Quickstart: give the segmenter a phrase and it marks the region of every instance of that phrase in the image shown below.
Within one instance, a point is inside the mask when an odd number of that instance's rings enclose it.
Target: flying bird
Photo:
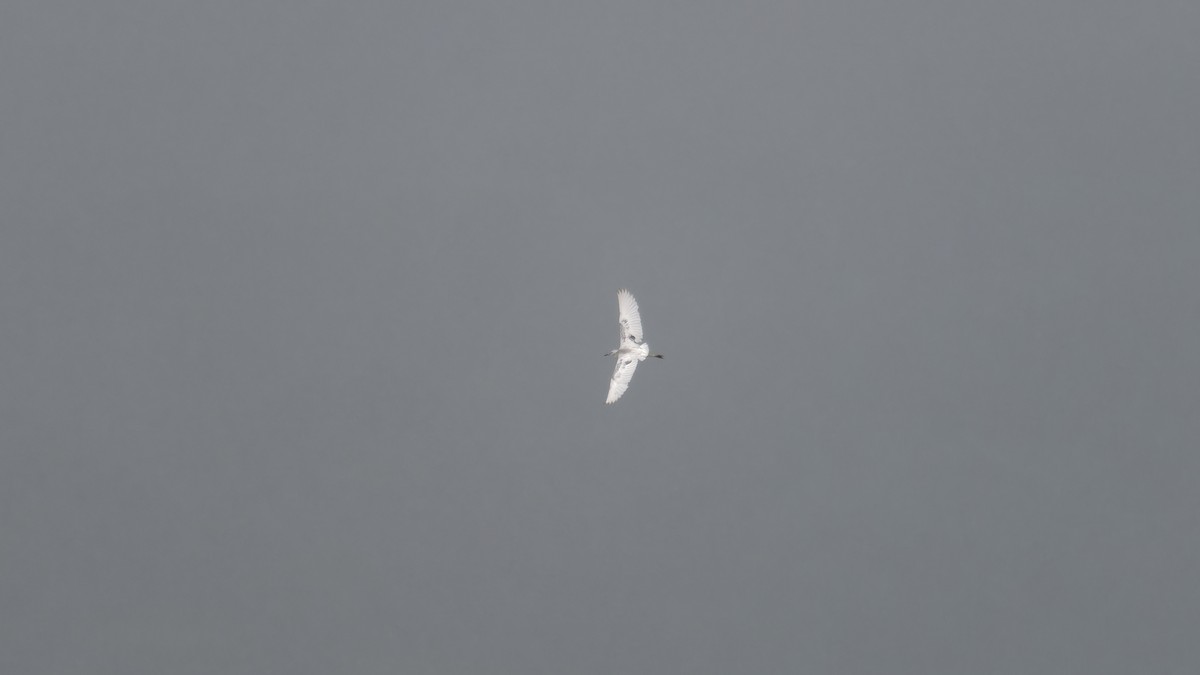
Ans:
[[[619,289],[618,294],[618,303],[620,332],[620,346],[605,356],[616,356],[616,365],[611,378],[606,404],[612,404],[622,396],[628,387],[638,363],[649,357],[663,358],[662,354],[650,353],[648,345],[643,342],[643,330],[637,301],[627,289]]]

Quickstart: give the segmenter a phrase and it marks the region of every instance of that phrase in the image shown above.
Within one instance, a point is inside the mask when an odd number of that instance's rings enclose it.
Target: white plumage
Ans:
[[[620,338],[620,346],[606,355],[616,357],[616,365],[610,383],[606,404],[612,404],[622,396],[628,387],[638,363],[649,357],[663,358],[661,354],[650,353],[648,345],[644,343],[642,325],[637,301],[627,289],[619,289],[618,294],[619,325],[621,329]]]

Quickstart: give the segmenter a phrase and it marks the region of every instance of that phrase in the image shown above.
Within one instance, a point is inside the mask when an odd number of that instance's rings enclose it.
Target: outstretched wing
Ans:
[[[611,379],[606,404],[611,404],[618,400],[627,389],[630,383],[638,362],[637,358],[628,354],[618,354],[616,366]]]
[[[643,332],[638,305],[633,295],[627,289],[619,289],[618,294],[619,322],[621,329],[620,342],[632,341],[639,344],[643,342]]]

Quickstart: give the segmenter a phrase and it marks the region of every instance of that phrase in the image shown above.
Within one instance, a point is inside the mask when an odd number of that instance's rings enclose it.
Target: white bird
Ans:
[[[649,357],[664,358],[661,354],[651,353],[647,344],[643,343],[643,331],[637,301],[627,289],[619,289],[618,294],[619,322],[621,330],[619,347],[605,355],[616,357],[616,365],[610,383],[606,404],[612,404],[622,396],[628,387],[638,363]]]

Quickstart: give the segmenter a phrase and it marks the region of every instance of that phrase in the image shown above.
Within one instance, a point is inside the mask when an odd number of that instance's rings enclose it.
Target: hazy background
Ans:
[[[1200,673],[1200,5],[1194,2],[869,0],[794,2],[642,1],[328,2],[6,1],[0,26],[0,671],[17,674],[310,674],[907,673],[911,674]],[[650,344],[667,359],[644,365],[617,406],[603,406],[617,333],[615,291],[625,285],[638,294]]]

